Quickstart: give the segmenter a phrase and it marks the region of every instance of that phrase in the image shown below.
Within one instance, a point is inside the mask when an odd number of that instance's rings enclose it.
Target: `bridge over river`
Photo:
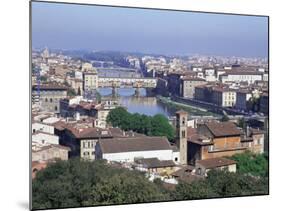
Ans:
[[[98,87],[101,88],[112,88],[112,94],[115,95],[116,95],[117,88],[135,88],[135,95],[139,96],[140,88],[155,88],[157,85],[157,79],[155,78],[151,78],[139,77],[135,78],[131,77],[98,77]]]

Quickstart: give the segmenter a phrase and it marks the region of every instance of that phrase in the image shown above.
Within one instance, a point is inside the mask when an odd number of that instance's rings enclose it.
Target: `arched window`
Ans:
[[[182,130],[182,138],[185,138],[185,130]]]
[[[53,101],[53,99],[51,97],[50,100],[51,104]]]
[[[185,122],[185,117],[183,117],[182,119],[182,123],[184,126]]]
[[[59,110],[58,109],[56,105],[55,107],[55,111]]]

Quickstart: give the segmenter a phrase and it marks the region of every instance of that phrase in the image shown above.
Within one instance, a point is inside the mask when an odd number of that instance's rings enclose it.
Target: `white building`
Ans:
[[[166,137],[134,137],[130,138],[122,138],[104,139],[97,142],[96,149],[96,159],[106,159],[107,161],[126,162],[133,162],[137,159],[144,158],[157,158],[160,160],[169,160],[178,161],[178,153],[176,150],[174,153],[173,149],[168,141]]]
[[[251,71],[230,71],[220,75],[220,77],[219,78],[222,83],[233,81],[231,82],[247,82],[250,84],[254,83],[256,81],[262,81],[263,79],[263,73],[259,72]]]
[[[38,143],[43,145],[48,144],[53,144],[58,145],[59,143],[59,137],[56,135],[51,134],[40,131],[33,133],[32,136],[32,142]]]
[[[52,134],[54,134],[54,126],[44,123],[40,122],[33,122],[32,125],[32,133],[38,132],[42,132]]]

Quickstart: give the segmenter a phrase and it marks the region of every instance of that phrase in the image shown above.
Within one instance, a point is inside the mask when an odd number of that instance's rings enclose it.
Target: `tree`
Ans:
[[[229,121],[229,117],[228,116],[224,114],[221,120],[222,122],[226,122]]]
[[[175,134],[175,132],[173,128],[169,123],[167,119],[164,115],[160,114],[155,114],[157,115],[153,116],[151,123],[151,134],[154,136],[165,136],[170,140],[172,140],[174,138]]]
[[[145,202],[150,202],[168,199],[166,195],[162,193],[158,186],[147,179],[143,173],[122,168],[112,167],[101,160],[92,162],[88,161],[80,161],[80,159],[71,159],[67,161],[58,161],[54,164],[50,164],[47,168],[38,172],[36,177],[32,183],[32,188],[33,194],[32,201],[34,209],[40,209],[57,208],[70,207],[89,206],[107,204],[113,204]]]
[[[232,159],[236,161],[237,161],[237,169],[239,173],[245,174],[249,174],[254,176],[267,177],[268,177],[268,157],[264,154],[255,154],[248,151],[248,152],[243,153],[234,155],[230,158]]]
[[[262,179],[247,175],[244,175],[240,173],[235,173],[226,171],[216,170],[212,170],[208,172],[207,182],[210,186],[216,195],[221,197],[234,196],[252,195],[263,194],[267,194],[268,192],[268,186],[267,179]]]
[[[40,76],[40,81],[42,82],[46,82],[47,80],[47,76]]]
[[[184,200],[199,199],[206,198],[215,197],[216,195],[210,186],[206,181],[195,181],[191,183],[186,182],[182,182],[177,185],[176,188],[171,194],[172,199],[177,200]]]
[[[127,129],[128,125],[125,124],[129,124],[129,114],[126,110],[126,109],[122,107],[118,107],[110,111],[107,117],[107,123],[112,123],[110,124],[114,127],[120,127],[122,129]]]
[[[67,95],[73,97],[71,96],[76,96],[76,93],[74,89],[73,88],[69,88],[67,91]]]
[[[135,132],[142,133],[146,135],[153,136],[166,136],[169,140],[173,140],[175,135],[175,133],[174,128],[170,125],[168,120],[164,115],[158,114],[152,117],[151,116],[141,115],[137,113],[132,114],[128,112],[123,108],[122,107],[118,107],[118,108],[111,110],[107,118],[107,123],[111,123],[111,125],[115,127],[119,127],[124,130],[131,130]]]
[[[247,124],[244,118],[239,118],[238,122],[238,126],[243,129],[246,129]]]
[[[101,103],[101,98],[102,98],[100,93],[97,91],[96,90],[95,97],[98,103]],[[80,88],[80,87],[79,86],[79,88]]]

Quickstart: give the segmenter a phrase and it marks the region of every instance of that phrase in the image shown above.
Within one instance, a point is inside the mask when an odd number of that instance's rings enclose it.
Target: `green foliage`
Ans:
[[[117,127],[119,127],[124,130],[130,130],[148,135],[155,136],[165,136],[170,140],[174,139],[175,133],[174,128],[169,124],[168,120],[164,115],[158,114],[152,117],[151,116],[141,115],[137,113],[131,114],[121,107],[118,107],[118,108],[111,110],[107,118],[107,122],[112,124],[112,126]]]
[[[222,119],[221,120],[222,122],[226,122],[229,121],[229,117],[227,115],[223,115]]]
[[[165,136],[170,140],[172,140],[174,138],[175,134],[173,127],[170,125],[167,119],[164,115],[160,114],[156,114],[156,115],[152,117],[151,124],[151,134],[154,136]]]
[[[208,183],[205,181],[199,181],[191,183],[186,182],[182,182],[177,185],[175,190],[171,192],[171,198],[175,200],[185,200],[198,199],[214,197],[216,196],[215,194]]]
[[[148,202],[170,200],[185,200],[205,198],[251,195],[268,194],[268,177],[259,177],[238,173],[216,170],[209,171],[206,179],[196,180],[192,182],[181,182],[173,189],[165,188],[162,181],[159,178],[151,182],[145,177],[143,173],[122,168],[113,167],[108,165],[102,160],[98,160],[93,162],[87,161],[81,161],[79,159],[71,159],[67,161],[58,161],[50,165],[45,169],[38,172],[36,177],[32,183],[32,188],[33,194],[32,201],[34,209],[40,209],[87,206],[114,204],[131,203]]]
[[[262,179],[238,173],[236,173],[225,171],[213,170],[208,172],[208,176],[206,181],[210,186],[216,195],[221,197],[232,196],[254,195],[263,194],[267,194],[268,192],[268,186],[267,179]]]
[[[240,118],[238,121],[238,125],[237,123],[238,127],[239,127],[243,129],[246,129],[247,124],[244,118]]]
[[[237,161],[237,168],[238,172],[245,174],[249,174],[255,176],[267,177],[268,175],[268,157],[264,154],[256,154],[249,152],[245,152],[245,153],[233,155],[231,158],[232,159],[236,161]]]
[[[174,191],[171,191],[171,198],[174,200],[185,200],[205,198],[225,197],[238,196],[255,195],[268,194],[268,178],[259,178],[231,172],[218,170],[212,170],[208,172],[208,176],[206,179],[192,182],[193,183],[183,182],[179,183]]]
[[[40,81],[42,82],[46,82],[47,80],[47,76],[40,76]]]
[[[100,103],[102,98],[100,93],[97,91],[96,90],[95,97],[98,103]],[[79,88],[80,90],[80,87]]]
[[[67,95],[70,96],[76,96],[76,92],[73,88],[69,88],[67,91]]]
[[[70,207],[87,206],[107,204],[134,203],[156,201],[167,199],[167,195],[163,194],[157,185],[147,180],[142,173],[125,169],[110,167],[103,161],[96,161],[92,162],[86,161],[81,161],[78,159],[71,159],[68,161],[58,161],[57,163],[49,165],[47,168],[39,172],[38,173],[32,184],[33,196],[33,209],[40,209]]]

